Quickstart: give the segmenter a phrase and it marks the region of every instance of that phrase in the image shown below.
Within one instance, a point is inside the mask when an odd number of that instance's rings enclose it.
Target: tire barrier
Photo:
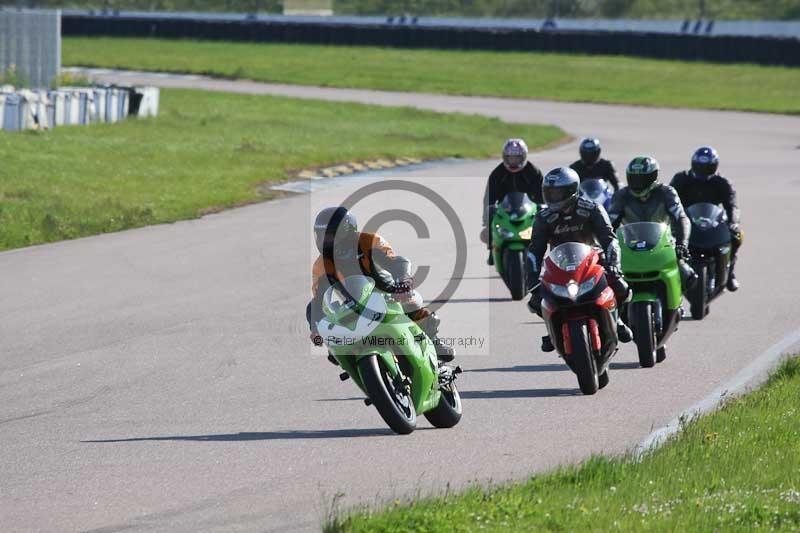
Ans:
[[[7,85],[0,88],[0,129],[8,131],[35,130],[43,130],[62,126],[87,125],[97,123],[114,123],[131,116],[155,116],[158,112],[159,89],[151,87],[67,87],[56,90],[15,90]]]
[[[733,36],[622,31],[546,30],[530,28],[510,28],[397,25],[377,23],[326,23],[322,21],[274,20],[215,18],[197,18],[126,14],[113,16],[66,13],[62,15],[62,34],[78,36],[148,37],[341,45],[365,45],[390,47],[558,52],[589,54],[622,55],[666,59],[697,60],[726,63],[741,62],[769,65],[800,66],[800,39],[789,37]]]

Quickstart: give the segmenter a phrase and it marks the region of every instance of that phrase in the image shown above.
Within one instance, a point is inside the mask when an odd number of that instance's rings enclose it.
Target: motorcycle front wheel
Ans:
[[[524,256],[523,251],[506,249],[503,253],[503,261],[505,280],[507,286],[510,291],[512,299],[516,301],[522,300],[525,294],[524,263]]]
[[[656,342],[655,333],[653,325],[652,306],[650,302],[644,302],[640,301],[631,303],[628,310],[631,323],[633,327],[634,339],[638,352],[640,367],[649,368],[655,366],[656,352]]]
[[[362,381],[371,401],[387,425],[398,434],[410,434],[416,427],[416,411],[411,398],[405,387],[395,379],[391,375],[380,358],[374,354],[365,357],[358,362],[358,366]]]
[[[585,321],[569,321],[569,328],[570,340],[572,348],[572,354],[568,357],[572,357],[573,369],[577,377],[581,392],[585,395],[593,395],[599,390],[599,380],[595,360],[589,346],[588,331],[587,325]]]

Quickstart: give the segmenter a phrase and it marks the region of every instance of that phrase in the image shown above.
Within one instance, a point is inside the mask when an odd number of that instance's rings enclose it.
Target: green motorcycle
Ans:
[[[513,192],[506,195],[502,201],[497,203],[492,221],[492,252],[495,267],[510,291],[513,300],[521,300],[525,294],[525,251],[531,239],[533,222],[538,209],[537,205],[523,192]]]
[[[627,308],[628,323],[633,331],[641,367],[651,367],[666,358],[666,342],[676,329],[681,317],[681,297],[682,291],[680,269],[669,225],[653,222],[635,222],[623,226],[617,231],[622,251],[621,261],[624,277],[632,289],[632,299]]]
[[[461,368],[439,365],[433,343],[418,325],[405,314],[422,306],[421,296],[415,292],[401,301],[396,297],[376,290],[374,280],[359,275],[348,277],[328,288],[323,297],[322,306],[325,317],[317,323],[319,333],[331,353],[345,372],[339,376],[343,380],[351,378],[367,396],[365,403],[373,405],[390,428],[400,434],[412,433],[416,427],[416,414],[423,414],[433,426],[441,428],[453,427],[460,421],[462,413],[461,399],[455,384],[455,379]]]

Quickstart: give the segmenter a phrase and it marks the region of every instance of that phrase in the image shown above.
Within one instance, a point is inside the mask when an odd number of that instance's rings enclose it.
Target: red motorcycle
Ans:
[[[571,242],[562,244],[552,249],[545,260],[544,271],[541,278],[542,314],[552,342],[572,371],[576,374],[581,392],[590,396],[608,384],[608,368],[610,360],[617,350],[616,303],[614,292],[608,285],[604,269],[599,262],[600,257],[596,250],[582,243]]]

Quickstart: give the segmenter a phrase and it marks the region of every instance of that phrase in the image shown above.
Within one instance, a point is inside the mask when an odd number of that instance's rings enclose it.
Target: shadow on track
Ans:
[[[340,398],[326,398],[314,399],[314,401],[319,402],[330,402],[351,401],[359,401],[363,402],[365,399],[365,397],[342,397]]]
[[[549,388],[545,389],[500,390],[470,391],[460,391],[461,399],[497,399],[520,398],[538,398],[551,397],[578,396],[582,395],[578,389],[566,388]]]
[[[509,302],[514,301],[509,297],[490,297],[488,298],[462,298],[440,299],[433,300],[427,303],[433,304],[476,303],[488,303]]]
[[[641,368],[641,367],[639,362],[612,362],[609,366],[610,369],[637,369]]]
[[[463,373],[470,373],[474,372],[478,373],[483,372],[545,372],[570,370],[565,364],[551,363],[553,364],[525,365],[519,365],[507,367],[485,368],[465,369]]]
[[[294,430],[270,432],[244,432],[225,434],[191,435],[144,437],[139,437],[116,439],[83,440],[82,443],[113,443],[159,441],[182,441],[215,442],[254,441],[271,440],[322,439],[387,436],[392,436],[396,434],[388,428],[366,428],[361,429],[315,430]],[[429,428],[417,428],[423,430]]]

